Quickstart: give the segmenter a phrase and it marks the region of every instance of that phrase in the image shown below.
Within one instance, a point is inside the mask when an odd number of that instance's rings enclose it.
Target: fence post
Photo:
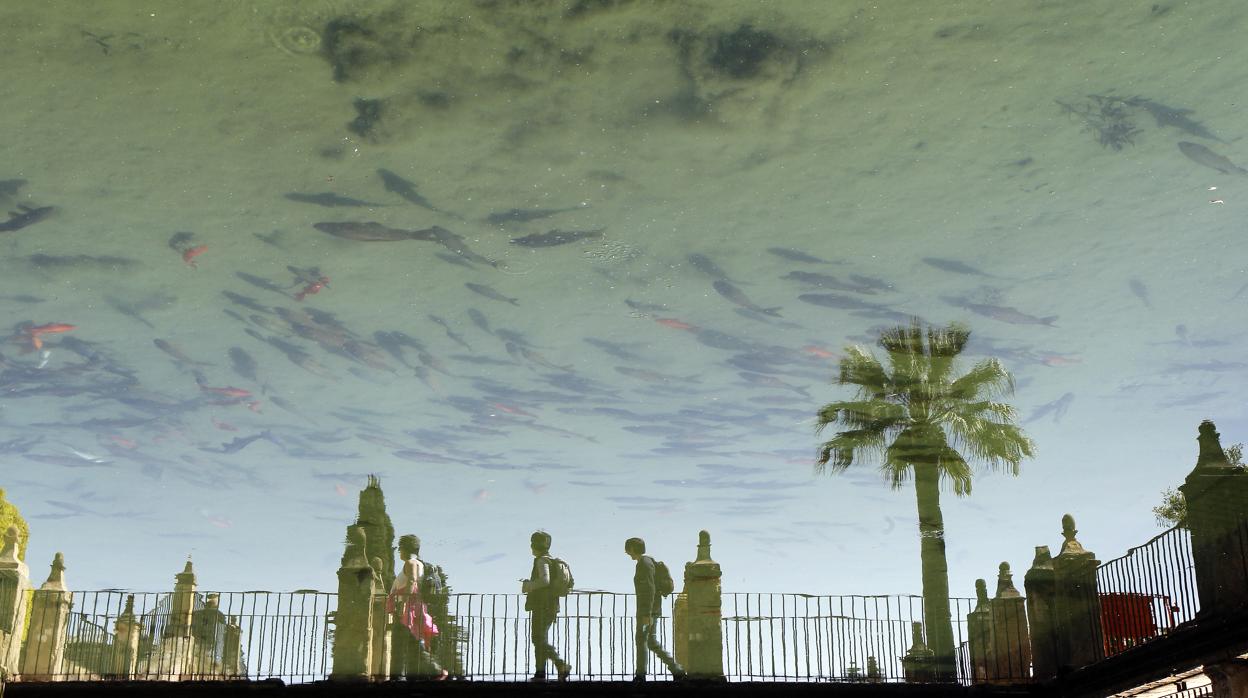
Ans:
[[[384,681],[389,679],[391,659],[391,637],[390,628],[391,614],[386,612],[386,595],[374,592],[372,603],[372,638],[370,673],[373,680]],[[383,583],[384,563],[380,557],[374,556],[370,561],[374,584],[376,588],[384,591],[385,587]]]
[[[1220,438],[1213,422],[1204,420],[1199,427],[1199,453],[1196,465],[1180,487],[1187,504],[1186,523],[1191,532],[1192,550],[1200,608],[1198,616],[1223,615],[1248,606],[1248,472],[1229,463],[1220,444]]]
[[[136,673],[141,631],[141,625],[134,615],[134,594],[128,594],[126,600],[124,611],[117,617],[114,630],[115,634],[112,657],[111,672],[115,677],[122,679],[133,679]]]
[[[1101,606],[1097,587],[1096,572],[1099,562],[1093,553],[1084,549],[1076,538],[1077,531],[1073,517],[1067,513],[1062,520],[1064,542],[1060,553],[1053,561],[1055,585],[1055,628],[1057,632],[1057,667],[1060,674],[1099,661],[1104,653],[1101,622]]]
[[[723,679],[722,592],[721,586],[722,572],[720,565],[711,559],[711,541],[709,532],[703,529],[700,533],[696,561],[686,563],[684,572],[685,608],[686,618],[687,658],[682,665],[690,676],[706,679]]]
[[[0,550],[0,676],[12,677],[18,671],[23,630],[26,615],[27,591],[30,587],[28,566],[17,557],[18,531],[17,526],[10,525],[4,534],[3,546]]]
[[[903,674],[906,682],[915,683],[932,682],[935,678],[935,654],[923,641],[923,624],[919,622],[912,622],[912,645],[905,655],[901,660],[903,667]]]
[[[335,628],[332,655],[333,660],[331,680],[367,680],[372,667],[371,655],[372,607],[374,592],[374,573],[365,556],[366,544],[364,526],[348,526],[347,544],[338,571],[338,605],[334,617]]]
[[[977,600],[976,606],[967,616],[967,625],[972,681],[981,682],[988,680],[988,657],[989,649],[992,645],[992,616],[991,603],[987,594],[985,579],[977,579],[975,583]]]
[[[1058,638],[1055,623],[1055,599],[1056,583],[1052,557],[1048,546],[1036,546],[1032,567],[1025,574],[1026,608],[1031,634],[1033,657],[1033,677],[1039,682],[1057,677]]]
[[[1008,683],[1028,680],[1032,657],[1032,652],[1024,599],[1013,584],[1010,567],[1007,562],[1002,562],[999,567],[997,592],[991,603],[993,627],[990,666],[992,677],[997,683]]]
[[[61,674],[66,640],[66,632],[73,595],[67,590],[64,580],[65,567],[62,553],[56,552],[48,579],[33,595],[31,618],[21,665],[21,673],[23,681],[53,681]]]

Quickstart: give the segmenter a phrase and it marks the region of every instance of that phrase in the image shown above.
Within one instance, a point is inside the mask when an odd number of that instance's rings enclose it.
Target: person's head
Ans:
[[[420,539],[415,534],[406,534],[400,537],[398,544],[399,553],[401,557],[408,556],[418,556],[420,551]]]
[[[627,554],[634,559],[636,559],[645,553],[646,548],[644,540],[638,537],[633,537],[626,540],[624,548],[626,553]]]
[[[531,543],[531,549],[534,555],[544,555],[548,553],[551,545],[552,539],[549,533],[542,531],[537,531],[532,534],[530,539]]]

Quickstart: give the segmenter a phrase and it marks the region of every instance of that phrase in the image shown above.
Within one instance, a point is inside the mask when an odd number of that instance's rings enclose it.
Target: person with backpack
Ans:
[[[633,537],[625,541],[625,552],[637,562],[634,575],[634,584],[637,606],[636,631],[636,665],[633,682],[644,682],[646,678],[649,651],[653,652],[678,681],[687,677],[686,671],[662,648],[656,637],[657,620],[662,614],[662,599],[673,592],[674,584],[670,572],[664,563],[656,561],[645,554],[646,547],[643,538]]]
[[[571,589],[572,581],[570,570],[563,561],[550,556],[551,536],[542,530],[531,534],[531,549],[534,559],[530,577],[522,580],[522,592],[526,595],[525,610],[531,612],[531,640],[537,667],[531,681],[537,682],[546,681],[546,665],[548,660],[554,662],[559,682],[567,682],[572,667],[558,655],[557,651],[549,641],[549,634],[557,616],[560,598],[567,595]]]
[[[400,537],[398,547],[403,564],[400,572],[396,575],[386,602],[386,611],[393,615],[394,623],[391,636],[393,661],[392,671],[405,677],[407,681],[422,680],[444,680],[449,675],[430,654],[429,649],[434,637],[440,633],[430,614],[421,587],[421,581],[425,576],[425,563],[419,559],[420,539],[411,533]]]

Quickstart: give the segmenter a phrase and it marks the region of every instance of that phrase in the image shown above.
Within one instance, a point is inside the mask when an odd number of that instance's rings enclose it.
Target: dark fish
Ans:
[[[669,310],[668,306],[664,304],[647,303],[635,301],[630,299],[626,299],[625,302],[630,308],[640,312],[663,312]]]
[[[156,347],[174,359],[176,363],[186,366],[209,366],[212,364],[193,360],[186,355],[180,348],[165,340],[157,338],[152,341]]]
[[[809,272],[793,271],[781,278],[795,281],[828,289],[867,294],[875,294],[875,289],[870,286],[842,281],[830,275]]]
[[[1128,283],[1130,289],[1135,296],[1140,299],[1146,308],[1152,309],[1149,293],[1143,282],[1138,279],[1131,278]]]
[[[447,252],[437,252],[434,256],[445,262],[471,269],[476,269],[473,265],[461,256]]]
[[[231,347],[228,352],[231,361],[232,367],[236,374],[253,382],[259,382],[257,376],[257,363],[254,358],[241,348],[237,347]]]
[[[706,255],[698,253],[687,255],[688,262],[696,269],[717,280],[732,281],[725,272]]]
[[[50,206],[37,208],[19,204],[16,211],[9,212],[9,220],[0,223],[0,232],[11,232],[16,231],[39,222],[51,215],[56,209]]]
[[[482,312],[474,308],[470,308],[466,311],[473,324],[486,333],[492,335],[494,334],[492,329],[490,328],[488,320]]]
[[[376,171],[382,179],[385,190],[395,194],[409,202],[432,211],[448,215],[455,215],[435,207],[424,197],[417,192],[414,183],[405,179],[393,172],[385,169],[380,168]]]
[[[198,450],[215,453],[230,454],[238,452],[242,450],[251,444],[259,440],[267,440],[276,443],[271,433],[267,430],[258,434],[246,437],[238,437],[227,443],[223,443],[219,448],[200,447]]]
[[[742,371],[737,374],[749,384],[771,388],[777,388],[789,390],[797,393],[805,397],[809,397],[807,390],[802,387],[786,383],[771,375],[747,372]]]
[[[1042,405],[1034,411],[1025,421],[1025,423],[1031,423],[1047,416],[1052,415],[1054,423],[1059,423],[1069,408],[1075,397],[1073,393],[1067,392],[1058,399]]]
[[[1158,127],[1172,127],[1195,136],[1225,143],[1202,124],[1192,119],[1186,115],[1194,113],[1193,110],[1187,109],[1170,107],[1142,97],[1137,96],[1125,101],[1128,105],[1143,108],[1153,117]]]
[[[699,383],[700,379],[694,376],[687,377],[661,373],[651,370],[620,366],[616,366],[614,370],[623,375],[652,383],[665,384],[677,382],[682,383]]]
[[[780,317],[779,311],[780,307],[763,308],[753,302],[738,288],[726,280],[719,279],[713,282],[713,287],[721,296],[742,307],[752,311],[775,317]]]
[[[492,213],[486,218],[487,222],[497,225],[524,222],[546,218],[561,213],[581,209],[583,205],[556,209],[510,209],[506,211]]]
[[[878,304],[870,303],[846,296],[835,294],[802,294],[798,296],[798,300],[811,304],[825,307],[850,310],[880,310],[884,307]]]
[[[432,240],[437,242],[453,253],[469,261],[494,267],[498,267],[498,262],[485,257],[474,252],[465,245],[462,237],[440,226],[434,226],[424,231],[432,235]]]
[[[466,342],[461,335],[453,331],[448,322],[442,318],[431,314],[427,316],[434,322],[440,325],[444,330],[448,338],[467,349],[471,352],[472,346]]]
[[[267,244],[285,251],[286,247],[278,240],[283,236],[283,232],[280,230],[275,230],[268,234],[253,233],[254,237]]]
[[[287,289],[273,281],[256,276],[249,273],[248,272],[236,272],[236,276],[240,279],[256,287],[272,292],[286,295]]]
[[[374,332],[374,340],[376,344],[392,356],[400,363],[406,366],[411,370],[416,368],[406,360],[403,349],[404,345],[398,335],[401,334],[397,332],[381,331]]]
[[[1043,325],[1052,327],[1058,316],[1039,317],[1030,315],[1011,307],[974,303],[962,299],[952,298],[945,298],[944,300],[956,306],[964,308],[977,314],[1011,324],[1025,325],[1030,324]]]
[[[168,246],[180,254],[184,252],[188,246],[190,246],[194,238],[194,233],[185,231],[181,231],[175,233],[168,241]]]
[[[768,247],[767,252],[786,260],[800,263],[823,264],[829,264],[831,262],[808,254],[799,250],[793,248],[779,247]]]
[[[584,337],[583,341],[602,350],[608,354],[624,360],[633,361],[642,361],[643,357],[631,351],[623,344],[612,342],[591,337]]]
[[[226,290],[221,292],[227,299],[236,304],[259,312],[268,313],[272,313],[272,308],[264,305],[252,298],[230,291]]]
[[[313,204],[325,207],[379,207],[384,205],[343,196],[330,192],[317,193],[313,194],[296,192],[292,192],[284,195],[287,199],[301,203]]]
[[[58,268],[94,266],[94,267],[115,269],[132,268],[139,263],[134,259],[116,256],[66,255],[33,254],[25,258],[28,263],[38,268]]]
[[[345,221],[343,222],[319,222],[312,226],[318,230],[341,238],[359,241],[398,241],[409,240],[436,241],[435,228],[419,230],[407,230],[391,228],[372,221],[365,222]]]
[[[1185,141],[1178,143],[1178,147],[1185,156],[1197,163],[1216,170],[1224,174],[1241,174],[1248,175],[1248,170],[1236,165],[1227,158],[1214,152],[1202,145]]]
[[[456,463],[463,464],[468,464],[468,461],[443,456],[423,451],[408,449],[395,450],[392,455],[402,459],[416,462],[420,462],[444,464]]]
[[[892,292],[895,285],[883,279],[856,274],[850,274],[849,279],[853,282],[866,289]]]
[[[30,295],[22,294],[17,295],[8,295],[0,296],[0,300],[5,300],[29,304],[40,303],[45,302],[45,299]]]
[[[118,312],[125,316],[135,320],[155,330],[155,326],[142,315],[139,307],[135,304],[124,302],[112,296],[105,296],[105,301]]]
[[[959,261],[941,258],[925,257],[921,260],[927,264],[943,271],[960,274],[978,276],[989,278],[997,278],[976,268]]]
[[[576,242],[581,240],[602,238],[605,227],[593,230],[579,231],[569,231],[553,230],[543,234],[531,234],[523,237],[511,239],[509,243],[529,247],[552,247]]]
[[[518,299],[505,296],[489,286],[470,282],[464,284],[470,290],[492,300],[509,303],[518,307],[519,303]]]

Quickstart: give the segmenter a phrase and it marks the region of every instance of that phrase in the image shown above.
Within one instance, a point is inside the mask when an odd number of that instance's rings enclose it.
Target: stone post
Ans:
[[[171,600],[169,617],[162,631],[162,639],[178,637],[190,638],[195,596],[197,584],[191,560],[189,556],[183,571],[175,576],[175,585]]]
[[[1180,487],[1187,504],[1186,523],[1191,533],[1193,559],[1200,605],[1199,616],[1224,615],[1248,607],[1248,471],[1230,465],[1220,444],[1220,439],[1213,422],[1206,420],[1199,427],[1199,452],[1197,464]]]
[[[222,674],[221,657],[218,653],[219,645],[223,646],[226,618],[219,608],[219,593],[210,593],[205,596],[204,608],[193,612],[192,623],[195,662],[191,672],[200,678],[218,677]]]
[[[678,664],[686,668],[689,664],[689,639],[688,596],[687,592],[683,589],[673,595],[673,617],[672,621],[673,639],[673,655]]]
[[[224,631],[221,662],[221,666],[223,678],[230,679],[242,678],[241,655],[241,625],[238,618],[234,616],[229,616]]]
[[[136,673],[140,639],[142,628],[134,612],[134,594],[129,594],[126,599],[124,610],[118,617],[115,623],[114,631],[115,635],[111,660],[111,674],[115,677],[121,679],[133,679]]]
[[[882,681],[882,675],[879,667],[877,658],[873,655],[867,657],[867,672],[866,677],[868,682],[874,683],[878,683]]]
[[[1025,600],[1014,586],[1009,563],[1001,562],[999,569],[997,592],[991,602],[992,634],[992,643],[989,655],[989,679],[999,683],[1017,683],[1029,680],[1032,657],[1031,643],[1025,607]]]
[[[347,542],[338,573],[338,605],[333,621],[335,626],[332,653],[333,661],[331,679],[342,681],[367,681],[372,667],[372,608],[374,589],[373,570],[365,556],[366,547],[365,532],[363,526],[348,526]]]
[[[1052,557],[1048,546],[1036,546],[1035,555],[1032,566],[1025,575],[1026,607],[1031,635],[1033,655],[1033,678],[1038,681],[1045,681],[1057,677],[1058,636],[1055,621],[1056,583]]]
[[[1064,542],[1060,553],[1053,561],[1055,585],[1055,623],[1058,640],[1057,666],[1059,674],[1091,664],[1099,660],[1104,655],[1101,622],[1101,608],[1096,579],[1096,572],[1099,562],[1093,553],[1085,550],[1076,538],[1077,531],[1073,517],[1067,513],[1062,520]]]
[[[370,561],[375,591],[372,602],[372,641],[370,673],[373,681],[385,681],[389,677],[391,658],[391,615],[386,612],[386,598],[385,589],[383,585],[384,564],[380,557],[372,557]]]
[[[48,579],[33,595],[30,623],[22,660],[21,671],[23,681],[54,681],[62,674],[66,637],[66,632],[73,595],[66,588],[64,578],[65,567],[62,553],[58,552],[54,558]]]
[[[923,624],[919,622],[912,622],[912,646],[902,659],[903,675],[906,682],[915,683],[931,682],[935,680],[935,654],[923,641]]]
[[[684,589],[686,622],[682,623],[687,644],[686,657],[682,665],[691,677],[706,679],[723,679],[722,594],[721,585],[722,571],[719,564],[712,560],[710,552],[711,542],[709,532],[704,530],[699,532],[699,544],[695,561],[686,563],[684,573]]]
[[[988,597],[985,580],[977,579],[975,583],[977,599],[976,607],[967,615],[968,637],[971,675],[974,682],[982,682],[989,679],[988,655],[993,642],[992,635],[993,628],[991,603]]]
[[[3,545],[0,549],[0,675],[11,677],[18,672],[22,637],[26,615],[27,591],[30,587],[28,566],[18,558],[18,528],[12,525],[4,532]]]

